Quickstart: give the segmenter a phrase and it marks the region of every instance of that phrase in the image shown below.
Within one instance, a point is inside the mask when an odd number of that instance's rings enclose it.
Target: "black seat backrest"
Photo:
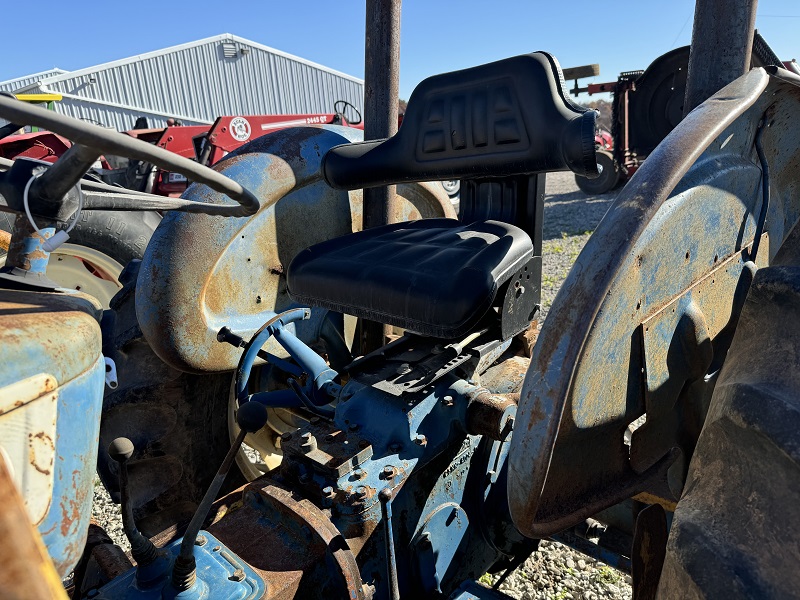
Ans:
[[[419,84],[411,96],[400,131],[390,139],[335,146],[327,152],[322,163],[323,178],[334,188],[347,190],[405,182],[461,179],[461,208],[459,218],[465,223],[494,220],[517,226],[527,233],[533,245],[533,257],[496,292],[500,302],[501,340],[525,328],[538,312],[541,294],[541,254],[545,172],[568,170],[587,177],[598,176],[595,152],[595,112],[575,105],[568,99],[558,62],[549,54],[536,52],[461,71],[431,77]],[[527,292],[522,296],[507,288],[514,283],[518,284],[524,279]]]
[[[385,140],[350,144],[332,148],[325,156],[322,167],[325,179],[334,188],[348,190],[403,182],[454,179],[468,180],[505,177],[568,170],[587,177],[597,176],[594,139],[596,112],[573,105],[566,95],[560,69],[552,56],[541,51],[464,70],[431,77],[419,84],[410,98],[401,128],[395,136]]]

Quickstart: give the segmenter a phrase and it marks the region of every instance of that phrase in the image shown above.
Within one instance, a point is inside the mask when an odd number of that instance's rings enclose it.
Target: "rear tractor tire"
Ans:
[[[148,211],[135,212],[83,211],[77,224],[70,233],[69,241],[52,253],[47,270],[48,277],[63,287],[81,290],[96,297],[105,308],[109,307],[110,299],[123,287],[118,278],[122,270],[132,259],[141,259],[148,242],[161,219],[159,213]],[[7,245],[15,216],[9,213],[0,213],[0,231],[5,232],[5,236],[0,235],[0,266],[4,264]]]
[[[597,163],[602,169],[600,174],[597,178],[591,179],[577,175],[575,175],[575,181],[578,186],[584,193],[594,195],[607,193],[616,187],[619,182],[621,174],[618,169],[611,153],[604,150],[598,150],[596,153]]]
[[[676,508],[659,585],[658,598],[717,598],[724,600],[743,598],[796,598],[800,587],[800,542],[797,535],[800,524],[800,332],[800,243],[788,244],[800,241],[800,230],[796,227],[771,266],[756,273],[711,401],[709,412],[692,459],[684,493]]]

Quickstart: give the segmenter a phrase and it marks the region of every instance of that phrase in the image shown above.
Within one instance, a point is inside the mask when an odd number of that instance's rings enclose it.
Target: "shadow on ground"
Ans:
[[[590,196],[577,189],[563,193],[550,194],[546,195],[544,211],[543,236],[545,240],[559,238],[564,234],[568,236],[583,234],[594,230],[622,188],[620,187],[606,194]]]

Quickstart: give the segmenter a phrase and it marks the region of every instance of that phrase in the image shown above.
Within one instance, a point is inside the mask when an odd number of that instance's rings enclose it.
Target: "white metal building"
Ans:
[[[219,115],[280,114],[332,112],[335,100],[344,100],[363,110],[363,80],[359,79],[300,58],[230,34],[212,37],[71,72],[55,69],[0,83],[0,89],[20,93],[60,93],[64,98],[54,106],[58,112],[120,130],[131,129],[138,117],[146,117],[150,127],[163,126],[169,117],[180,119],[185,125],[212,123]]]

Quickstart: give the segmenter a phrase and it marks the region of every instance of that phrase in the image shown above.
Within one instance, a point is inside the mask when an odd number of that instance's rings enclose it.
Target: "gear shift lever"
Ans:
[[[128,478],[127,463],[134,451],[134,445],[128,438],[120,437],[113,440],[108,449],[109,456],[118,463],[122,520],[124,532],[131,546],[131,554],[137,565],[136,577],[138,582],[143,584],[155,579],[164,573],[169,566],[169,560],[165,553],[158,550],[150,540],[138,531],[133,516],[133,511],[130,501],[130,491]]]
[[[215,500],[233,462],[247,434],[260,430],[267,423],[267,411],[265,406],[257,402],[247,401],[239,407],[236,417],[240,432],[232,445],[187,528],[182,541],[179,555],[175,560],[172,575],[172,585],[178,593],[188,591],[196,583],[196,563],[193,553],[196,538],[212,504]]]

